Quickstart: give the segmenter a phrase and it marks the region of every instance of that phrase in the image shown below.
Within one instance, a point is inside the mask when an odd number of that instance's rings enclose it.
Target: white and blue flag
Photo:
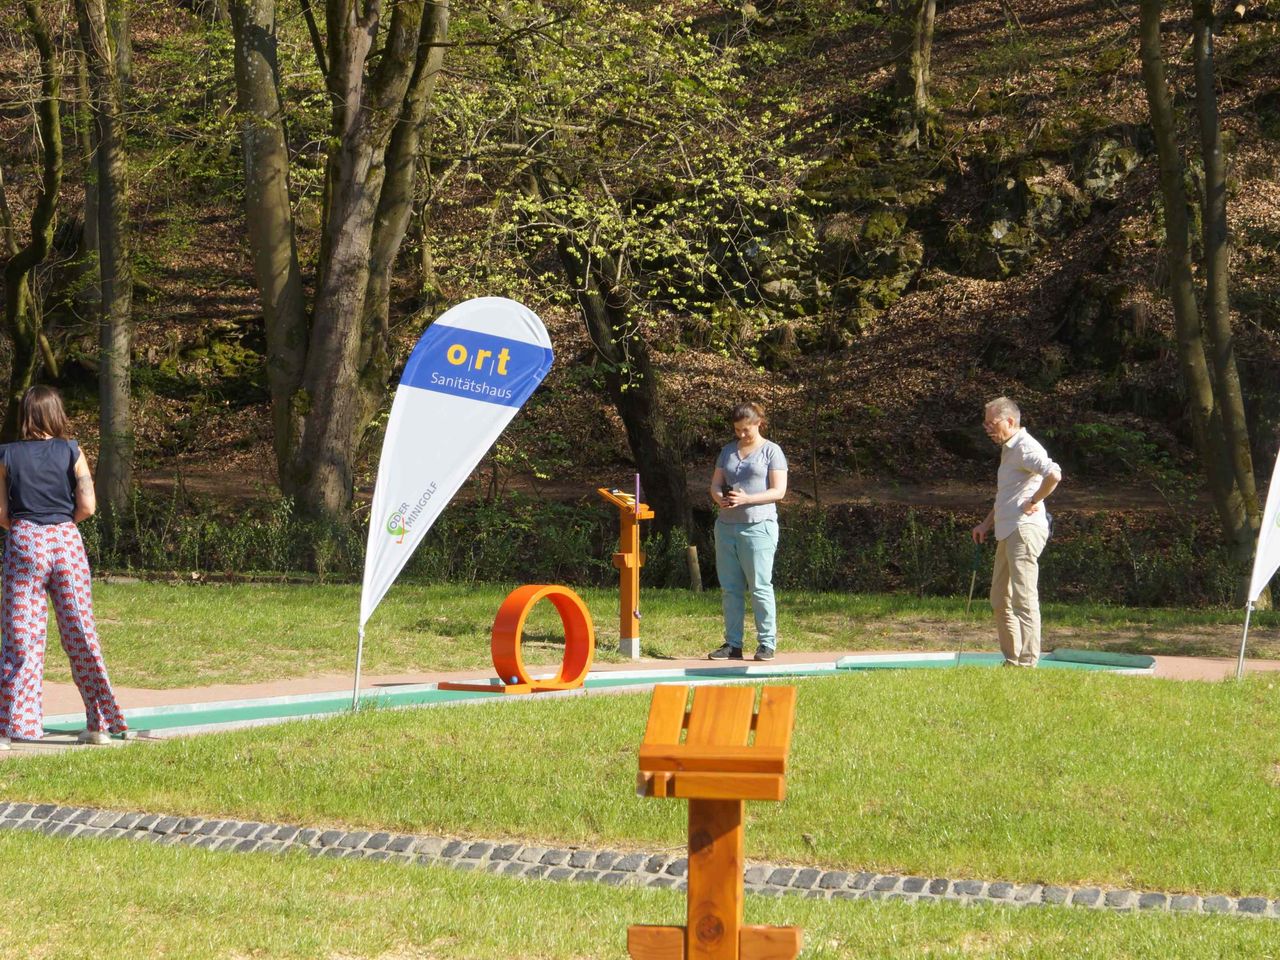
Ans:
[[[1256,602],[1280,568],[1280,451],[1278,451],[1260,527],[1248,591],[1244,626],[1237,664],[1236,680],[1242,679],[1245,671],[1245,658],[1250,619]]]
[[[545,327],[536,314],[513,300],[496,297],[475,298],[451,308],[428,327],[411,353],[394,397],[381,454],[370,516],[359,623],[361,631],[427,531],[487,451],[549,371],[554,355]]]
[[[1251,603],[1256,602],[1280,567],[1280,451],[1274,466],[1256,548],[1248,599]]]

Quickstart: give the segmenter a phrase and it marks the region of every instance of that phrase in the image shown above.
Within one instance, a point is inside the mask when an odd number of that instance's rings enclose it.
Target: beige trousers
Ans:
[[[1039,659],[1041,646],[1041,622],[1038,595],[1038,559],[1047,541],[1047,530],[1030,524],[1019,524],[1007,538],[998,542],[990,595],[991,604],[994,612],[999,640],[1006,665],[1034,667]]]

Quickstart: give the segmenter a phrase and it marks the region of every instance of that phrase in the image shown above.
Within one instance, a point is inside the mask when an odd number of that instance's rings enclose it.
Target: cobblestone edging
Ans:
[[[437,865],[525,878],[684,889],[688,862],[681,856],[573,848],[553,848],[523,844],[377,832],[311,828],[282,824],[196,818],[29,803],[0,803],[0,830],[39,832],[48,836],[118,838],[225,851],[271,853],[295,851],[321,857],[361,859],[419,865]],[[1280,919],[1280,901],[1259,897],[1204,896],[1145,891],[883,874],[749,863],[744,878],[747,892],[767,896],[799,895],[812,898],[887,900],[922,903],[939,901],[1026,906],[1074,906],[1123,912],[1144,911],[1228,915]]]

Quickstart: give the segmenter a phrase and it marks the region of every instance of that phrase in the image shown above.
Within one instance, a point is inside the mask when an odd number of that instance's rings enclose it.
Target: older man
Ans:
[[[994,528],[997,548],[990,595],[1005,666],[1035,667],[1040,655],[1041,625],[1038,595],[1038,559],[1049,536],[1048,516],[1042,503],[1060,483],[1062,475],[1059,465],[1050,459],[1042,445],[1020,426],[1020,409],[1011,399],[1002,396],[984,405],[984,429],[991,440],[1002,448],[994,506],[982,522],[971,530],[974,542],[983,543]]]

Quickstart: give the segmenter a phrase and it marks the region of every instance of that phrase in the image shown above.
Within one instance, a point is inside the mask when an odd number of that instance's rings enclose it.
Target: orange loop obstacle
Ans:
[[[491,657],[501,685],[449,682],[439,684],[439,689],[500,692],[515,694],[574,689],[582,686],[594,660],[595,643],[593,622],[585,604],[575,592],[565,586],[532,584],[521,586],[510,593],[499,607],[491,632]],[[531,609],[543,598],[549,599],[559,613],[564,630],[565,646],[560,670],[556,677],[540,679],[531,677],[525,666],[521,650],[523,628]]]

